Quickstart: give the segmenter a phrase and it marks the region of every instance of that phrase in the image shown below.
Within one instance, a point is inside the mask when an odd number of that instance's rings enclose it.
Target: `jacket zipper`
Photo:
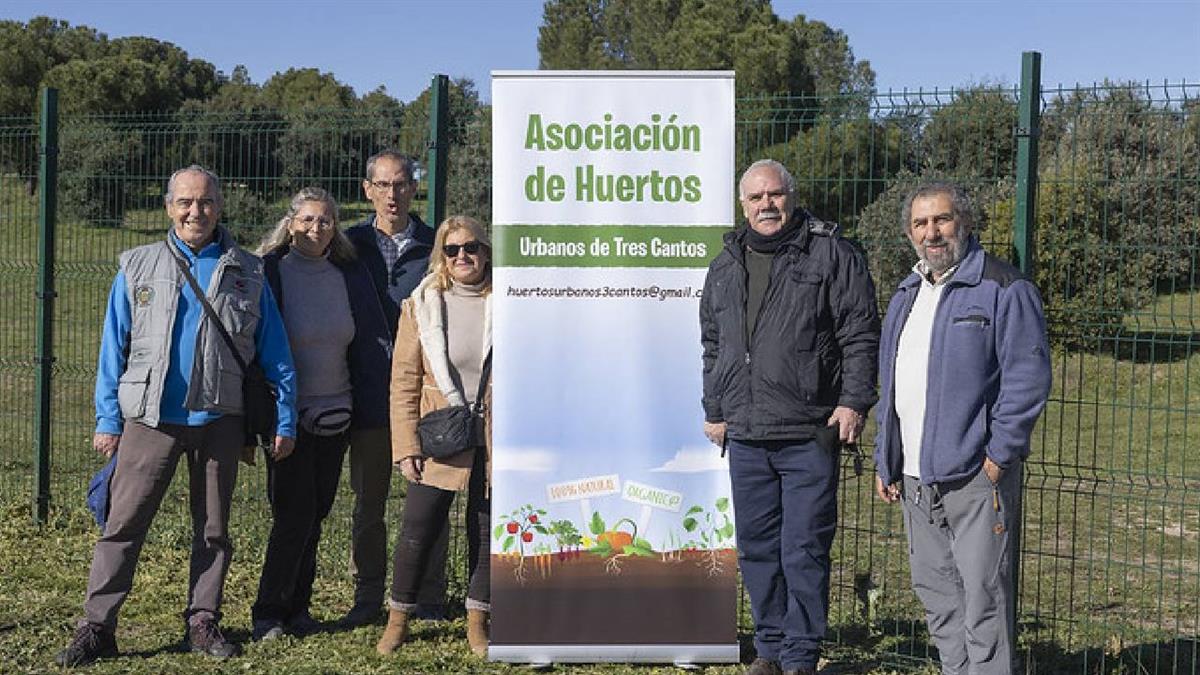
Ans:
[[[744,257],[747,252],[741,250],[742,258],[734,257],[742,268],[743,275],[742,296],[740,301],[743,312],[742,322],[745,339],[746,350],[744,356],[744,362],[748,369],[748,383],[749,409],[753,412],[754,404],[753,386],[754,387],[752,348],[753,339],[758,327],[758,316],[755,320],[755,327],[753,332],[747,327],[748,271]],[[772,293],[778,291],[777,277],[781,274],[777,268],[781,264],[778,257],[786,252],[776,252],[772,257],[768,278],[768,284],[764,292],[763,300],[759,308],[759,315],[769,305],[772,298]],[[751,413],[751,430],[753,416]]]

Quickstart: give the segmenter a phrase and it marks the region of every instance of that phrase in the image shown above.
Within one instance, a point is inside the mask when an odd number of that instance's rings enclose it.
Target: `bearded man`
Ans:
[[[945,675],[1015,672],[1015,594],[1013,583],[1016,530],[1020,522],[1022,464],[1030,452],[1030,434],[1048,396],[1051,379],[1043,306],[1037,289],[1013,267],[984,251],[975,236],[976,222],[968,195],[959,185],[938,182],[922,185],[907,196],[901,224],[919,259],[911,275],[901,282],[886,311],[879,352],[881,387],[876,436],[877,495],[887,503],[903,502],[913,587],[925,607],[928,627]]]

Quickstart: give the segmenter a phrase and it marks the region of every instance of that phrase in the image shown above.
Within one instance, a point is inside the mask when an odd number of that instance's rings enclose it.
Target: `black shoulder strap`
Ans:
[[[280,263],[287,250],[286,246],[285,248],[262,256],[263,266],[263,271],[267,284],[271,289],[277,307],[282,315],[284,306],[283,287],[280,271]]]
[[[168,240],[164,243],[168,248],[173,258],[184,277],[202,305],[207,316],[216,327],[232,354],[244,376],[248,366],[241,356],[232,338],[217,315],[197,281],[191,273],[187,264],[172,242]]]
[[[490,348],[482,368],[477,396],[473,406],[474,410],[477,414],[483,410],[483,400],[491,367],[492,353]]]

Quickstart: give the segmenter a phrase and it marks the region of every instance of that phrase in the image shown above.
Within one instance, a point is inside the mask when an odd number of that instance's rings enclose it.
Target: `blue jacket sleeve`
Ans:
[[[129,305],[124,274],[119,271],[115,277],[110,291],[102,333],[95,388],[96,432],[120,435],[123,430],[123,420],[118,401],[118,382],[126,367],[128,346],[130,342],[131,310]]]
[[[296,380],[294,363],[282,318],[269,285],[264,283],[260,300],[261,319],[256,332],[256,350],[258,359],[265,372],[267,379],[277,386],[277,414],[278,420],[277,435],[294,438],[296,434]]]
[[[1044,316],[1040,296],[1032,283],[1022,280],[1012,284],[1002,296],[997,309],[997,355],[1000,372],[999,393],[993,407],[987,455],[1000,466],[1006,467],[1028,456],[1032,430],[1046,402],[1051,386],[1051,371]]]

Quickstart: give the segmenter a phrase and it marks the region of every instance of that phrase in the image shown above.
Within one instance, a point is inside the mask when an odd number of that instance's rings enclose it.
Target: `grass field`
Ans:
[[[250,673],[273,672],[318,673],[526,673],[528,668],[485,662],[469,655],[465,640],[465,623],[461,615],[448,622],[417,622],[412,642],[393,657],[381,657],[373,650],[383,626],[369,626],[352,631],[320,633],[301,640],[290,637],[268,644],[249,643],[249,608],[253,600],[265,537],[259,523],[240,518],[234,530],[236,553],[226,587],[224,627],[228,636],[244,645],[243,656],[223,663],[177,651],[182,631],[181,611],[186,593],[189,525],[170,511],[179,504],[167,504],[143,553],[133,592],[122,612],[118,638],[123,657],[94,664],[86,670],[97,673]],[[69,639],[73,622],[79,615],[96,527],[84,509],[55,509],[49,523],[41,529],[30,526],[26,505],[6,504],[0,521],[0,646],[0,673],[58,672],[51,658]],[[314,597],[314,617],[331,622],[345,610],[352,595],[352,584],[345,570],[344,538],[332,537],[325,547]],[[881,656],[861,647],[835,646],[826,673],[892,673]],[[565,673],[675,673],[680,669],[665,666],[559,665],[553,671]],[[723,675],[741,672],[737,666],[710,666],[703,672]]]

